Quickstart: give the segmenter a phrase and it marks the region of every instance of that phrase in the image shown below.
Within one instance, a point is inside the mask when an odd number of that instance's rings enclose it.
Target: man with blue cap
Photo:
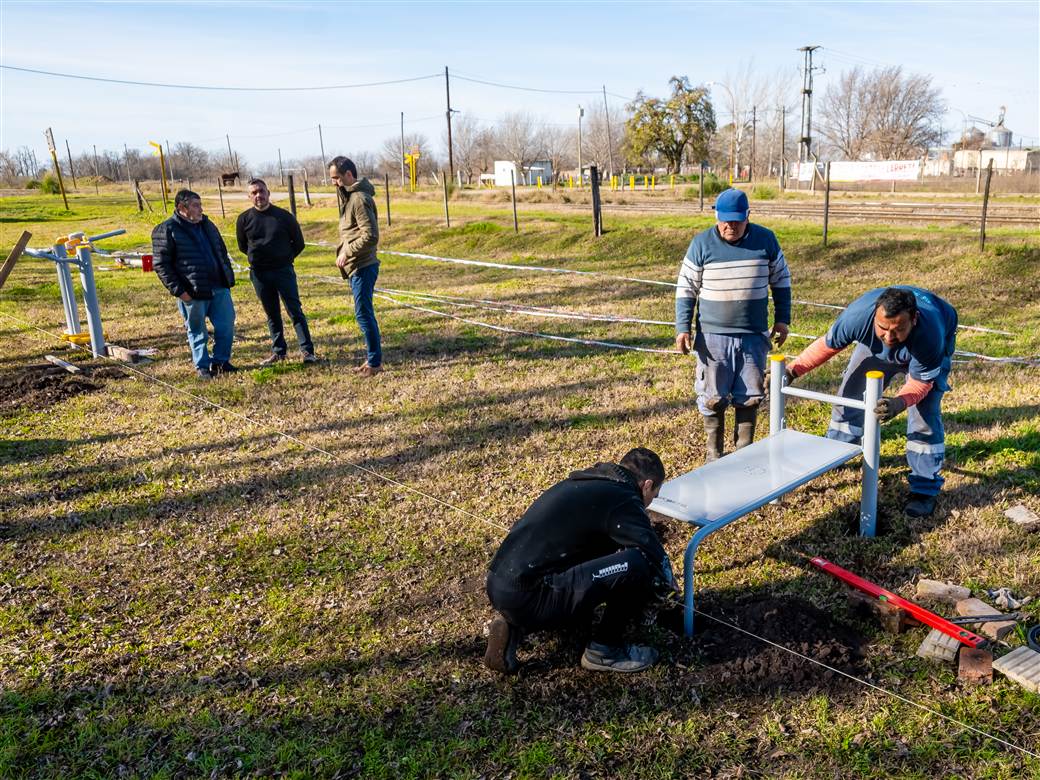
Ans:
[[[732,403],[735,412],[734,447],[745,447],[753,441],[758,407],[764,396],[764,377],[771,338],[779,348],[787,339],[791,315],[791,276],[775,233],[749,221],[748,197],[743,191],[730,188],[718,195],[715,204],[717,224],[693,237],[679,271],[676,295],[676,349],[685,354],[696,353],[695,389],[698,407],[704,418],[706,437],[706,463],[723,456],[725,434],[724,411]],[[769,327],[769,297],[771,292],[774,308],[773,325]]]

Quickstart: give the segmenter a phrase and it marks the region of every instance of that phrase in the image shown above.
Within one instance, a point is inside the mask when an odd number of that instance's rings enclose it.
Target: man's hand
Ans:
[[[892,419],[906,409],[906,401],[898,396],[893,397],[881,397],[875,406],[874,411],[880,422],[884,423]]]
[[[675,344],[676,349],[683,354],[690,354],[692,347],[692,341],[690,333],[681,333],[676,335]]]
[[[178,296],[182,301],[186,302],[190,302],[193,300],[190,294],[185,291]]]
[[[348,260],[344,257],[337,257],[336,262],[336,266],[341,270],[345,269]]]
[[[788,337],[789,333],[789,324],[777,322],[773,326],[770,332],[770,338],[776,348],[779,348],[784,344]]]

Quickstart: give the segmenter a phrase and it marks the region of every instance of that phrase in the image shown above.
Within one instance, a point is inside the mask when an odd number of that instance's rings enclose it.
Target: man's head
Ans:
[[[634,475],[640,488],[643,498],[644,506],[648,506],[656,498],[665,479],[665,469],[659,456],[654,452],[646,448],[639,447],[631,450],[623,456],[619,464]]]
[[[343,156],[337,156],[330,161],[329,168],[329,174],[334,183],[338,186],[343,187],[348,187],[357,181],[357,169],[354,162],[348,158]]]
[[[266,210],[270,204],[270,192],[264,180],[257,178],[253,178],[248,181],[248,195],[254,206],[257,210],[262,211]]]
[[[911,291],[893,287],[885,289],[877,300],[874,318],[874,332],[886,346],[893,347],[906,341],[918,319],[918,310],[915,296]]]
[[[717,228],[721,237],[728,242],[736,242],[742,238],[747,229],[749,213],[749,204],[747,196],[742,190],[730,188],[720,193],[715,202]]]
[[[192,223],[200,223],[203,217],[203,211],[200,196],[196,193],[187,189],[182,189],[175,194],[174,203],[176,212],[184,219]]]

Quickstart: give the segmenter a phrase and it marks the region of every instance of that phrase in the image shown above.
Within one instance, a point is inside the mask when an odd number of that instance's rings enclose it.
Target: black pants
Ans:
[[[625,628],[638,617],[647,604],[652,593],[652,572],[643,554],[637,549],[625,549],[613,554],[586,562],[554,575],[548,575],[541,581],[524,588],[491,572],[487,579],[487,590],[492,606],[512,624],[529,631],[564,627],[577,620],[587,619],[598,605],[605,604],[603,616],[593,635],[593,640],[609,645],[621,645]]]
[[[300,350],[306,353],[313,353],[314,349],[305,315],[300,301],[295,270],[291,264],[277,269],[251,269],[250,276],[255,290],[265,312],[272,343],[273,352],[284,356],[287,352],[287,345],[284,335],[284,325],[279,304],[279,297],[284,305],[294,327]]]

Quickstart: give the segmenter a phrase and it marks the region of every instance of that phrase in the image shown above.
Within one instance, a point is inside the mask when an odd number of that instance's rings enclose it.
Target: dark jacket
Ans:
[[[236,236],[239,250],[247,256],[251,267],[257,270],[272,270],[291,265],[295,259],[305,248],[304,236],[298,222],[291,212],[271,204],[262,211],[252,207],[239,214],[236,225]]]
[[[590,469],[575,472],[540,496],[510,531],[491,563],[490,569],[497,577],[514,582],[518,585],[532,584],[546,575],[558,573],[581,563],[614,553],[623,548],[640,549],[655,572],[664,571],[666,555],[646,512],[636,478],[626,469],[613,463],[599,463]]]
[[[199,233],[192,233],[196,228],[175,212],[171,217],[155,227],[152,233],[153,267],[160,280],[175,298],[186,292],[194,299],[212,299],[214,287],[233,287],[235,279],[226,246],[215,225],[204,215],[199,225]],[[199,239],[208,241],[216,265],[200,244]]]
[[[347,264],[342,270],[345,277],[351,276],[362,268],[378,263],[377,250],[379,238],[377,209],[374,201],[375,189],[365,177],[346,188],[337,188],[339,215],[339,243],[337,247],[337,258],[346,258]]]

